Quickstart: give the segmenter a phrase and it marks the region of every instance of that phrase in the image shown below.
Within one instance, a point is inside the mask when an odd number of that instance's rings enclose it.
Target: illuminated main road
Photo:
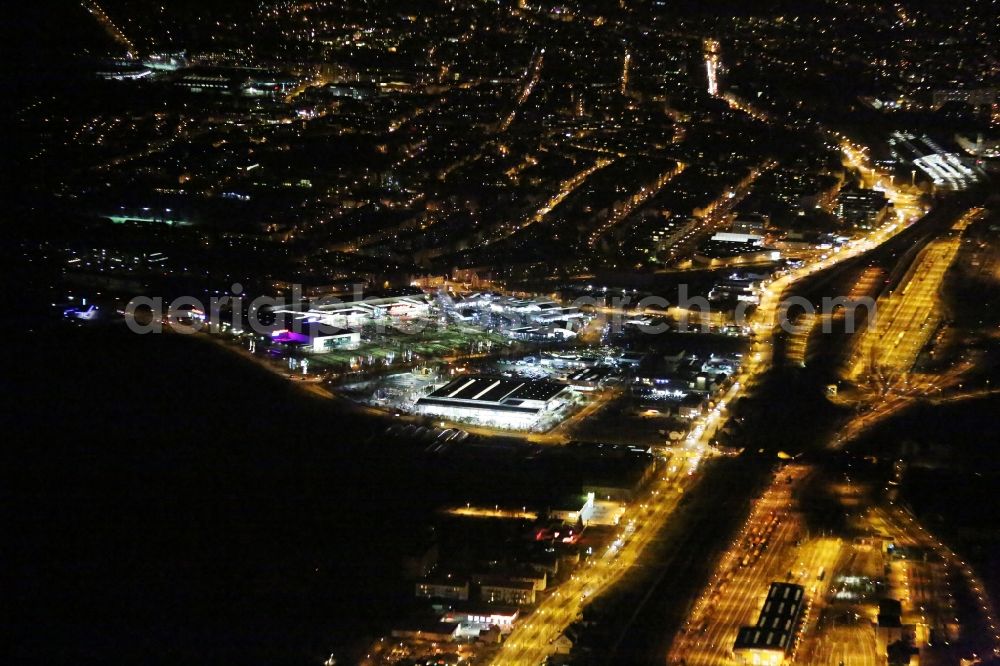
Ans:
[[[508,115],[504,118],[499,127],[499,132],[506,132],[514,121],[520,108],[529,98],[540,79],[544,61],[545,48],[541,48],[529,66],[526,82],[517,99],[514,107]]]
[[[512,228],[503,228],[499,238],[505,238],[519,230],[543,221],[551,212],[555,208],[586,181],[591,175],[613,163],[614,159],[602,157],[596,160],[594,164],[575,174],[561,183],[559,189],[531,216]],[[493,242],[498,239],[493,239],[488,242]]]
[[[591,599],[618,580],[627,569],[634,565],[645,547],[657,534],[653,526],[662,525],[677,506],[687,479],[697,466],[701,456],[696,453],[688,457],[682,456],[670,470],[658,479],[648,500],[629,510],[619,528],[617,539],[602,552],[596,553],[553,593],[542,601],[532,614],[516,626],[493,661],[494,664],[539,664],[552,650],[551,642],[563,632],[578,616],[584,605]]]
[[[496,665],[537,665],[551,653],[553,641],[575,620],[588,601],[617,581],[627,568],[636,563],[644,548],[655,536],[676,508],[683,490],[690,485],[689,479],[703,457],[711,451],[709,444],[714,434],[727,418],[726,406],[743,393],[746,387],[771,367],[772,344],[784,293],[797,281],[878,246],[901,231],[906,225],[893,221],[864,237],[854,240],[835,252],[781,276],[764,286],[761,301],[750,323],[756,335],[751,352],[733,384],[714,409],[697,421],[677,451],[683,458],[672,472],[656,483],[651,495],[638,510],[633,509],[627,516],[618,539],[608,551],[596,555],[569,580],[540,602],[535,611],[515,627],[492,662]],[[800,554],[803,572],[813,571],[824,562],[836,557],[834,540],[816,540]],[[770,575],[776,560],[766,555],[762,571]],[[749,581],[743,589],[747,595],[760,594],[756,590],[751,594]],[[721,646],[724,630],[720,629],[715,641]],[[745,597],[743,603],[745,608],[750,597]]]
[[[715,96],[719,93],[718,71],[719,65],[719,43],[713,39],[705,39],[703,47],[705,57],[707,80],[707,90],[710,95]]]
[[[111,38],[125,48],[126,52],[129,57],[136,57],[137,51],[133,43],[111,19],[96,0],[82,0],[81,3],[84,8],[94,16]]]
[[[653,182],[645,185],[623,202],[613,208],[608,218],[593,231],[588,239],[589,248],[594,248],[601,236],[609,231],[626,219],[629,215],[653,197],[678,175],[686,169],[686,164],[679,162],[674,167],[663,173]]]

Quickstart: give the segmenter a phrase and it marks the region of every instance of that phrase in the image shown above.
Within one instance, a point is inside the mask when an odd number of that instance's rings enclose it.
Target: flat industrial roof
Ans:
[[[800,585],[778,582],[772,582],[766,599],[755,626],[739,628],[733,650],[746,649],[762,649],[787,650],[794,634],[804,600],[804,588]]]
[[[440,401],[471,401],[481,403],[511,403],[516,405],[518,401],[532,400],[537,401],[546,401],[555,397],[567,387],[563,384],[542,380],[521,379],[491,376],[464,376],[453,380],[427,397]]]
[[[755,627],[742,627],[738,632],[734,646],[734,650],[749,649],[766,649],[783,651],[787,649],[790,636],[790,632],[779,630],[769,630],[754,626]]]
[[[486,408],[494,411],[533,414],[539,413],[539,409],[532,407],[522,407],[515,405],[488,403],[479,404],[472,402],[464,402],[441,399],[430,397],[424,397],[418,400],[418,405],[434,405],[445,406],[455,408]]]
[[[698,248],[697,253],[703,256],[714,258],[721,258],[739,256],[741,255],[775,251],[774,248],[766,247],[760,244],[748,242],[741,242],[721,240],[707,240]]]

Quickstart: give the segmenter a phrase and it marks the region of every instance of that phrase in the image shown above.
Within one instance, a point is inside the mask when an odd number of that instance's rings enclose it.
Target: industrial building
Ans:
[[[974,157],[978,158],[995,159],[1000,158],[1000,135],[994,132],[985,136],[982,131],[972,134],[957,133],[954,137],[955,141],[965,152]]]
[[[431,304],[425,296],[420,295],[412,296],[397,296],[345,301],[335,300],[331,303],[321,299],[304,309],[294,307],[274,308],[273,312],[293,320],[302,320],[319,323],[329,327],[344,328],[356,328],[387,317],[404,320],[426,316],[430,313]]]
[[[763,237],[752,234],[729,232],[718,232],[700,245],[692,257],[696,262],[714,265],[736,265],[777,261],[781,258],[780,251],[770,247],[765,246]]]
[[[519,618],[520,609],[515,605],[491,604],[480,602],[466,602],[455,604],[446,611],[442,619],[447,622],[453,622],[461,625],[464,634],[477,633],[490,627],[498,627],[503,634],[511,631],[515,622]]]
[[[568,496],[553,504],[549,512],[551,517],[560,520],[570,525],[580,524],[584,525],[588,524],[594,512],[595,498],[595,492],[589,492],[582,495],[576,495]]]
[[[298,78],[287,73],[257,68],[200,66],[187,69],[175,82],[176,86],[194,93],[211,92],[227,95],[241,94],[246,96],[277,95],[286,93],[298,83]]]
[[[979,87],[977,88],[956,88],[935,90],[932,95],[932,106],[936,109],[950,102],[961,102],[974,107],[994,105],[1000,102],[1000,87]]]
[[[564,384],[548,381],[477,375],[459,377],[417,401],[416,406],[420,412],[451,419],[468,420],[503,427],[531,427],[543,415],[558,408],[562,403],[561,399],[569,388]]]
[[[891,153],[894,159],[901,163],[910,163],[929,177],[935,185],[954,190],[961,190],[981,180],[982,173],[973,166],[971,162],[952,151],[943,147],[926,135],[918,136],[898,131],[893,133],[888,142]]]
[[[732,224],[730,230],[734,233],[761,235],[767,230],[770,224],[769,216],[757,213],[739,214]]]
[[[397,625],[391,632],[392,638],[417,642],[432,643],[448,643],[457,640],[460,628],[459,624],[447,622],[436,619],[423,619],[417,618]]]
[[[514,579],[505,577],[484,577],[479,580],[480,597],[482,601],[491,604],[495,603],[521,606],[535,604],[537,587],[534,582]]]
[[[900,646],[904,649],[912,649],[916,640],[916,627],[912,624],[903,624],[901,620],[902,616],[902,605],[900,601],[892,598],[884,598],[879,600],[879,608],[877,616],[876,633],[876,649],[879,657],[889,657],[892,646]]]
[[[769,277],[766,275],[749,273],[743,274],[735,273],[717,282],[709,292],[708,297],[710,301],[739,301],[758,304],[760,300],[760,295],[764,281]]]
[[[653,230],[651,238],[654,258],[664,262],[676,258],[679,246],[692,239],[697,232],[701,225],[701,220],[694,218],[688,218],[683,220],[679,218],[668,218],[661,227]]]
[[[543,324],[561,323],[567,325],[574,320],[582,320],[584,316],[577,307],[563,306],[556,302],[548,299],[522,299],[501,297],[489,301],[489,311],[509,319],[513,322]]]
[[[740,627],[732,650],[738,662],[755,666],[776,666],[784,661],[794,644],[794,639],[805,602],[804,587],[800,585],[778,582],[773,582],[770,586],[764,605],[754,626]]]
[[[546,326],[525,326],[512,328],[507,331],[509,337],[516,340],[530,342],[539,342],[557,339],[567,340],[575,337],[577,333],[569,329],[556,325],[550,325]]]
[[[297,326],[298,330],[290,329],[284,329],[273,331],[271,335],[272,342],[302,348],[302,350],[311,353],[321,353],[337,349],[347,349],[356,348],[360,343],[360,332],[334,328],[313,322],[305,322]]]
[[[572,373],[567,378],[567,382],[572,389],[579,391],[593,391],[602,388],[607,380],[615,375],[614,370],[608,367],[599,366],[597,367],[583,368]]]
[[[450,575],[428,578],[418,581],[415,585],[415,596],[419,598],[437,599],[460,600],[464,601],[469,599],[469,583],[467,579],[454,576]]]
[[[885,193],[877,190],[854,188],[844,188],[838,196],[836,211],[838,216],[846,224],[863,229],[871,229],[879,225],[885,218],[888,213],[888,200]]]

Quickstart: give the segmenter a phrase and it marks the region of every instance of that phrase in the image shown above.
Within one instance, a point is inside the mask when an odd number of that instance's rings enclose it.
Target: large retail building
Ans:
[[[416,405],[421,412],[450,419],[475,421],[483,424],[503,427],[524,428],[533,426],[542,415],[558,408],[569,389],[565,384],[543,380],[537,380],[479,375],[459,377],[417,401]]]

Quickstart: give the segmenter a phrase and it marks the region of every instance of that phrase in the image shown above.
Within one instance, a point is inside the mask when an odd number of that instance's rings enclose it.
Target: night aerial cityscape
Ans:
[[[4,269],[4,603],[9,665],[601,666],[1000,666],[1000,0],[73,0],[19,4],[6,10]]]

